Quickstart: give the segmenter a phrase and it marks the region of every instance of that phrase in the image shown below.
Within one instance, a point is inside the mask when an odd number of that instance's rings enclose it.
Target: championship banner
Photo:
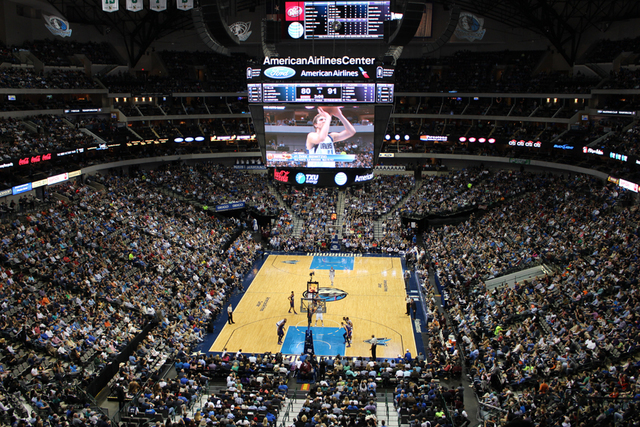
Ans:
[[[167,9],[167,0],[150,0],[150,9],[159,12],[163,11]]]
[[[106,12],[115,12],[119,11],[119,0],[103,0],[102,5],[103,5],[102,9]]]
[[[133,12],[137,12],[143,10],[143,0],[127,0],[126,3],[126,9],[129,11]]]
[[[176,0],[176,5],[178,10],[186,11],[190,10],[194,8],[194,1],[192,0]]]

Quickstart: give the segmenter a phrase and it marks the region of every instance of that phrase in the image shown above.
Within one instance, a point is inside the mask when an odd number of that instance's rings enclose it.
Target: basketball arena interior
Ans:
[[[355,427],[638,426],[640,422],[640,297],[638,285],[640,242],[640,1],[614,0],[4,0],[0,6],[0,426],[82,426]]]

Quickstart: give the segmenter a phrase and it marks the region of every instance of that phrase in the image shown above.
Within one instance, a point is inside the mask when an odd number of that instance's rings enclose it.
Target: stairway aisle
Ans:
[[[339,191],[336,206],[336,226],[337,236],[340,241],[343,237],[343,229],[345,213],[344,207],[345,203],[345,195],[344,191]]]
[[[397,412],[394,406],[393,396],[393,392],[379,392],[377,395],[377,414],[378,426],[382,426],[382,421],[384,421],[386,426],[391,427],[400,427],[400,420]]]
[[[378,422],[378,426],[382,426],[382,420],[387,427],[400,427],[400,421],[397,413],[394,407],[393,400],[393,392],[377,392],[376,403],[377,408],[376,415]],[[297,418],[301,411],[306,398],[306,393],[298,389],[285,403],[277,418],[276,427],[287,427],[293,424],[294,420]]]
[[[300,219],[286,202],[283,198],[281,193],[271,184],[267,184],[269,188],[271,194],[275,195],[276,199],[281,207],[283,207],[291,217],[292,221],[291,228],[292,226],[292,236],[296,238],[300,238],[302,234],[304,226],[304,221]]]
[[[301,410],[305,399],[306,393],[299,390],[295,390],[293,394],[289,396],[283,404],[282,408],[278,415],[276,422],[276,426],[281,427],[279,426],[287,427],[293,424]]]

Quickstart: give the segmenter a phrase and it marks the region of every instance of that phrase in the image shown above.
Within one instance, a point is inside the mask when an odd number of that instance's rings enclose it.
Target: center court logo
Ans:
[[[376,341],[377,345],[386,346],[387,346],[387,343],[392,340],[388,338],[376,338]],[[363,341],[368,344],[372,344],[372,339],[368,339]]]
[[[345,298],[349,294],[341,289],[333,288],[319,288],[317,297],[322,300],[326,302],[339,301]],[[303,291],[303,297],[306,298],[308,293]]]
[[[287,79],[295,76],[296,72],[295,70],[289,67],[279,66],[271,67],[265,70],[264,73],[266,77],[274,79]]]

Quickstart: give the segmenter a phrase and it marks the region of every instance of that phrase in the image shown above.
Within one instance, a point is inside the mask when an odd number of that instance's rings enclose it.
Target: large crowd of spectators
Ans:
[[[87,75],[84,69],[73,68],[57,69],[51,69],[44,72],[36,72],[33,68],[17,67],[5,67],[0,70],[0,88],[8,88],[17,90],[22,89],[99,89],[103,88],[91,77]]]
[[[602,79],[596,77],[590,78],[579,73],[575,75],[537,70],[545,52],[533,51],[512,52],[508,51],[483,52],[459,51],[450,56],[441,58],[399,59],[397,69],[398,92],[434,92],[483,93],[495,92],[502,93],[586,93]]]
[[[506,421],[520,416],[543,426],[613,422],[628,426],[637,416],[638,381],[638,298],[637,294],[638,210],[623,205],[621,190],[586,177],[469,169],[416,182],[407,176],[381,176],[362,188],[345,190],[283,187],[272,189],[264,176],[210,163],[191,165],[166,165],[154,170],[132,170],[130,175],[97,176],[89,185],[76,181],[49,188],[45,208],[33,209],[0,224],[1,258],[0,361],[1,403],[6,415],[36,425],[98,424],[106,419],[84,405],[89,401],[80,393],[150,325],[154,326],[120,367],[111,386],[130,398],[139,412],[183,415],[212,374],[227,376],[227,392],[211,395],[192,421],[244,424],[243,418],[253,411],[264,414],[263,427],[272,426],[274,413],[286,394],[280,382],[257,374],[268,371],[282,375],[303,365],[282,369],[283,360],[244,355],[191,357],[190,352],[237,289],[262,249],[246,228],[249,219],[222,219],[202,207],[241,200],[253,214],[275,219],[264,231],[264,245],[279,251],[322,251],[339,238],[346,252],[414,253],[427,297],[425,319],[431,332],[422,356],[380,361],[360,359],[312,360],[318,377],[295,427],[356,423],[377,425],[374,399],[379,376],[387,387],[395,379],[395,401],[400,415],[413,423],[438,423],[441,419],[465,421],[461,390],[441,388],[435,380],[459,374],[464,363],[481,404],[504,410]],[[5,158],[89,144],[92,140],[56,116],[38,116],[26,120],[4,119],[1,124],[2,154]],[[436,90],[465,81],[470,91],[512,86],[537,59],[535,54],[508,54],[504,74],[495,72],[494,57],[463,53],[448,59],[447,70],[424,81]],[[82,87],[84,77],[67,71],[43,77],[30,72],[3,69],[3,79],[11,87]],[[613,132],[603,144],[637,153],[637,130],[616,122],[599,124],[590,134],[591,139]],[[585,78],[560,79],[549,75],[536,75],[522,91],[580,92],[594,83]],[[488,289],[484,281],[542,262],[552,265],[553,273],[503,288]],[[443,217],[474,210],[468,221],[432,229],[418,240],[405,218]],[[113,80],[118,92],[160,88],[158,79]],[[440,312],[427,279],[433,271],[444,295],[444,312]],[[66,52],[45,48],[38,51],[51,64],[63,65]],[[161,374],[165,361],[179,360],[178,377],[165,380]],[[112,123],[97,119],[84,124],[114,134]],[[206,77],[215,89],[228,81],[211,69]],[[472,74],[461,73],[459,65],[465,59],[477,64]],[[200,83],[188,80],[176,90],[192,90]],[[203,58],[197,55],[180,65],[185,70]],[[541,106],[523,104],[523,115],[538,110]],[[516,132],[533,134],[544,131],[535,127]],[[463,111],[466,107],[453,103],[445,107]]]
[[[523,417],[540,424],[616,421],[627,425],[634,420],[636,409],[631,400],[637,395],[636,380],[639,365],[635,362],[639,337],[635,329],[637,305],[635,293],[638,209],[617,208],[622,192],[581,176],[536,178],[536,191],[514,199],[500,208],[456,226],[448,226],[425,234],[424,243],[431,265],[444,289],[447,315],[452,323],[475,388],[482,403],[504,409],[505,419]],[[539,258],[557,267],[554,273],[493,290],[487,289],[484,282],[516,264],[529,265]]]
[[[54,190],[62,201],[50,204],[47,210],[31,212],[20,221],[3,224],[3,337],[9,343],[3,360],[4,386],[16,390],[11,381],[28,380],[27,388],[45,396],[61,391],[65,381],[78,377],[77,385],[86,387],[150,321],[155,320],[158,326],[142,342],[123,368],[138,382],[147,381],[158,374],[162,361],[186,353],[201,341],[209,323],[219,312],[231,292],[240,287],[243,276],[249,269],[258,249],[247,232],[236,234],[237,222],[219,220],[192,205],[158,191],[184,180],[179,172],[172,182],[164,173],[140,172],[137,177],[108,176],[97,180],[105,188],[102,194],[90,186],[77,183],[58,185]],[[61,416],[72,401],[52,410]]]
[[[84,147],[95,143],[94,138],[83,133],[66,122],[61,117],[53,115],[26,117],[22,120],[8,118],[0,120],[0,138],[2,142],[0,146],[0,153],[5,161],[24,156],[29,156]]]
[[[612,63],[622,52],[638,53],[638,46],[639,38],[625,38],[620,40],[614,40],[605,39],[596,41],[589,49],[583,58],[583,62],[588,63]]]
[[[85,55],[95,62],[118,63],[107,44],[38,40],[19,47],[4,47],[8,63],[16,58],[17,49],[28,50],[45,64],[45,73],[36,73],[31,66],[12,66],[1,69],[0,87],[20,89],[87,89],[106,88],[110,93],[143,94],[154,95],[150,102],[132,102],[133,98],[119,99],[114,105],[128,117],[207,114],[244,114],[248,112],[247,97],[191,97],[188,93],[244,91],[244,69],[249,57],[237,54],[225,58],[205,52],[154,52],[165,66],[168,75],[162,76],[126,73],[119,75],[98,77],[102,83],[88,75],[78,65],[75,54]],[[400,59],[397,68],[397,91],[485,91],[503,93],[585,93],[599,82],[582,75],[571,76],[537,67],[546,53],[539,51],[512,51],[478,52],[463,51],[440,58]],[[448,144],[400,144],[393,141],[384,142],[384,150],[492,155],[511,155],[537,159],[552,158],[584,166],[585,159],[564,152],[557,156],[551,145],[588,145],[604,135],[610,127],[588,124],[567,133],[559,125],[531,122],[436,119],[422,120],[410,118],[396,118],[387,131],[391,135],[412,135],[427,134],[449,137]],[[89,128],[108,143],[120,143],[120,147],[93,153],[90,160],[75,162],[79,165],[126,158],[213,151],[257,150],[256,142],[221,143],[209,144],[208,137],[212,135],[250,135],[255,132],[249,115],[245,117],[184,120],[169,122],[132,121],[129,128],[88,124]],[[476,115],[506,117],[568,118],[584,108],[583,102],[571,99],[531,98],[518,99],[458,97],[397,98],[396,114]],[[27,110],[96,107],[96,100],[67,98],[60,95],[34,97],[18,94],[15,100],[2,99],[0,109],[14,113]],[[68,138],[61,143],[51,136],[49,141],[41,141],[35,151],[27,153],[34,144],[24,144],[18,136],[0,147],[6,160],[8,151],[19,150],[21,155],[38,154],[44,144],[54,150],[68,147]],[[208,142],[179,145],[125,146],[129,140],[173,139],[204,134]],[[601,88],[633,88],[636,83],[635,71],[623,68],[606,78]],[[460,142],[458,138],[475,134],[485,137],[490,135],[500,141],[501,147]],[[543,149],[530,151],[504,146],[511,139],[543,142]],[[633,111],[634,100],[599,95],[601,104],[616,109],[621,103]],[[599,166],[634,180],[634,171],[606,159],[608,164]],[[82,122],[109,121],[105,118],[66,117],[82,126]],[[616,140],[629,138],[608,134],[610,143],[626,148],[630,143],[616,144]],[[34,132],[32,128],[23,126],[22,138]],[[361,155],[358,160],[368,164],[371,159]],[[632,148],[628,152],[620,153],[628,156],[638,152]],[[51,165],[42,163],[36,169],[41,170]],[[182,93],[183,97],[172,97],[173,92]],[[92,139],[84,137],[80,147]],[[592,157],[586,163],[594,163],[598,158]]]
[[[490,172],[478,167],[454,172],[453,174],[446,176],[433,176],[423,179],[421,187],[399,208],[405,215],[419,218],[431,215],[445,215],[454,214],[460,211],[481,207],[485,208],[490,205],[523,192],[533,190],[535,184],[521,178],[516,174],[506,171]]]
[[[440,58],[400,59],[397,68],[398,91],[413,92],[448,92],[452,90],[460,92],[539,93],[583,93],[596,85],[600,80],[578,74],[574,76],[537,69],[546,52],[538,51],[504,51],[474,52],[465,50]],[[156,53],[163,65],[165,75],[143,75],[135,76],[128,73],[100,77],[111,93],[160,94],[200,92],[243,92],[246,88],[245,71],[250,58],[243,54],[233,54],[228,57],[208,52],[164,51]],[[21,67],[17,69],[5,68],[4,73],[15,73],[13,77],[6,75],[4,79],[16,84],[5,87],[96,88],[94,81],[82,79],[72,67],[80,67],[84,64],[77,57],[85,55],[94,64],[117,64],[121,62],[107,43],[80,43],[72,41],[46,40],[29,41],[20,47],[4,47],[4,62],[16,63],[17,58],[13,53],[18,50],[29,51],[48,67],[57,67],[60,76],[49,75],[47,79],[29,73]],[[597,51],[610,56],[625,49],[632,52],[634,40],[626,40],[627,43],[600,41],[591,49],[590,60],[605,61]],[[626,79],[626,75],[623,69],[620,79]],[[618,84],[612,87],[630,87]]]
[[[28,51],[40,60],[45,66],[60,67],[68,67],[74,65],[83,65],[83,63],[76,55],[86,56],[93,64],[120,64],[110,44],[106,42],[97,43],[93,42],[81,43],[77,41],[62,41],[58,39],[52,40],[37,40],[25,42],[23,45],[14,49]]]
[[[621,68],[616,72],[611,71],[610,75],[610,79],[603,85],[603,89],[636,89],[640,88],[640,74],[639,70],[635,69],[625,68]]]
[[[242,92],[246,90],[246,69],[249,57],[243,54],[234,54],[229,57],[218,55],[211,52],[183,52],[163,51],[158,54],[167,71],[166,75],[153,75],[133,76],[127,73],[103,76],[100,80],[108,87],[110,92],[117,93],[150,94],[160,94],[206,92]]]
[[[377,376],[397,381],[396,403],[402,418],[438,421],[446,404],[449,417],[463,417],[459,391],[442,389],[433,380],[460,374],[460,367],[466,362],[481,402],[539,420],[559,416],[555,395],[571,384],[576,394],[561,394],[562,400],[585,393],[607,398],[615,390],[628,394],[637,368],[633,362],[638,337],[627,326],[634,323],[634,295],[637,211],[615,209],[622,193],[586,178],[469,169],[446,177],[424,179],[413,198],[405,199],[414,185],[411,178],[384,176],[361,190],[349,190],[341,203],[336,190],[314,189],[279,191],[283,206],[271,194],[261,176],[211,164],[173,165],[123,176],[98,177],[94,186],[72,183],[52,187],[62,201],[3,226],[3,332],[7,350],[3,353],[4,387],[20,388],[10,380],[30,375],[26,390],[33,393],[36,416],[76,417],[73,411],[80,399],[59,381],[74,378],[78,386],[87,386],[152,319],[158,323],[121,367],[112,387],[122,387],[139,410],[183,414],[191,398],[179,399],[177,395],[194,396],[205,382],[199,369],[241,369],[249,379],[261,368],[255,361],[224,362],[211,358],[191,358],[188,350],[202,340],[209,322],[221,311],[229,294],[237,289],[260,249],[242,229],[242,221],[221,221],[197,207],[212,201],[245,201],[262,214],[277,214],[265,244],[278,251],[321,250],[322,234],[307,236],[310,225],[329,220],[343,202],[342,217],[349,222],[346,250],[365,252],[415,252],[419,271],[427,278],[430,266],[444,288],[446,313],[440,313],[432,298],[436,291],[425,284],[426,318],[431,334],[420,359],[376,362],[359,360],[325,361],[316,387],[303,416],[338,424],[347,407],[366,421],[371,389]],[[458,213],[472,206],[480,209],[467,222],[435,229],[424,236],[422,250],[398,214],[404,205],[415,215]],[[541,261],[559,266],[556,274],[488,292],[484,281]],[[192,370],[170,380],[160,379],[162,363],[175,357]],[[47,395],[76,396],[51,405]],[[294,219],[303,223],[303,234],[293,234]],[[353,236],[376,245],[351,244]],[[605,356],[611,365],[604,371],[600,363]],[[561,416],[574,417],[574,411],[565,408]],[[426,194],[439,195],[433,206]],[[375,220],[385,223],[376,234]],[[625,408],[613,412],[625,419]],[[625,386],[611,385],[622,377]],[[79,419],[92,417],[77,410]],[[600,406],[590,408],[597,418]]]
[[[261,355],[236,353],[230,354],[225,351],[221,355],[179,356],[175,364],[177,375],[171,379],[160,379],[151,386],[142,386],[135,380],[129,381],[125,376],[121,377],[115,388],[122,387],[129,397],[140,395],[137,399],[132,400],[127,409],[127,417],[123,418],[123,422],[142,421],[151,415],[162,414],[174,420],[177,415],[184,424],[188,424],[193,420],[199,425],[205,425],[209,422],[225,423],[230,422],[240,425],[258,417],[268,425],[273,425],[287,395],[288,387],[285,385],[289,369],[280,369],[285,367],[282,354],[273,355],[269,354]],[[226,384],[223,390],[209,393],[208,383],[213,378]]]
[[[19,64],[20,62],[18,58],[14,55],[14,52],[12,48],[8,47],[3,43],[0,42],[0,64],[4,63],[11,64]]]
[[[281,185],[277,188],[283,201],[296,219],[304,225],[298,232],[299,237],[292,235],[287,236],[279,235],[274,240],[280,248],[292,248],[296,251],[307,251],[311,252],[327,250],[328,246],[332,239],[338,235],[337,215],[338,191],[334,188],[319,188],[307,187],[300,189]],[[292,233],[296,232],[295,228]]]
[[[639,155],[640,151],[640,145],[639,134],[640,128],[636,125],[625,127],[619,125],[609,127],[609,132],[606,139],[605,139],[598,145],[603,148],[619,153],[623,153],[629,156]]]

